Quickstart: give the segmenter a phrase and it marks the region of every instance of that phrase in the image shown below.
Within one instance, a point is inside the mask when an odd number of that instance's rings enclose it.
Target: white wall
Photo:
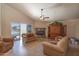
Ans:
[[[33,26],[34,21],[33,23],[33,19],[32,21],[29,17],[26,16],[22,13],[16,9],[11,7],[12,6],[9,6],[5,4],[3,4],[3,8],[2,17],[3,15],[2,24],[2,36],[5,37],[11,37],[11,22],[26,23],[24,24],[28,23],[26,24],[32,24]]]
[[[75,37],[79,39],[79,18],[76,22],[75,28],[76,28],[75,30],[76,34],[75,32]]]
[[[46,35],[46,37],[48,33],[47,32],[48,32],[47,27],[48,27],[48,23],[43,21],[37,21],[33,22],[35,21],[24,15],[24,14],[17,10],[13,8],[12,7],[5,4],[3,6],[2,13],[2,17],[3,17],[1,20],[1,3],[0,5],[0,35],[2,35],[4,37],[10,37],[11,35],[11,22],[16,22],[23,23],[32,24],[33,28],[46,28]],[[67,25],[67,34],[69,37],[74,36],[78,38],[79,38],[79,19],[73,19],[71,20],[65,20],[64,23],[65,24]],[[35,30],[33,29],[32,29],[33,31]]]
[[[0,37],[1,35],[1,3],[0,5]]]
[[[72,37],[74,37],[79,38],[79,19],[73,19],[69,20],[65,20],[64,23],[65,24],[67,25],[67,36]]]
[[[35,32],[34,28],[46,28],[46,36],[48,36],[48,35],[47,31],[48,33],[47,27],[48,29],[47,25],[48,27],[48,23],[43,21],[35,21],[26,16],[22,13],[14,8],[5,4],[3,4],[2,13],[3,18],[2,19],[2,25],[1,30],[2,28],[2,33],[1,33],[3,37],[11,37],[11,22],[26,23],[24,24],[28,23],[26,24],[31,24],[33,28],[32,29],[32,30],[35,34]]]

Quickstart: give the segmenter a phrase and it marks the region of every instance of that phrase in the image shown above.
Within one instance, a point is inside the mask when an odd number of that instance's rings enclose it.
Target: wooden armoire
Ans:
[[[53,22],[55,23],[49,24],[48,29],[48,38],[54,38],[58,36],[66,36],[66,25],[62,25],[64,24],[57,22]]]

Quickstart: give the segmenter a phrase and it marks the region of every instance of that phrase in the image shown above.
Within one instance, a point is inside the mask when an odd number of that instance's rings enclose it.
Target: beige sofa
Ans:
[[[59,42],[58,40],[57,44],[55,44],[47,42],[43,42],[43,51],[45,55],[54,56],[59,56],[66,55],[68,47],[68,43],[69,41],[67,37],[62,38]]]

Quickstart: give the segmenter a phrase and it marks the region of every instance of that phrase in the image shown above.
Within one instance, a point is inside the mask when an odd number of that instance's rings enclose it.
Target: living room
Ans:
[[[48,46],[49,50],[44,51],[44,49],[47,48],[47,47],[45,47],[46,45],[47,43],[50,46],[54,44],[49,44],[47,41],[49,41],[53,39],[54,39],[56,38],[52,36],[48,33],[51,33],[52,30],[52,34],[54,30],[54,32],[60,31],[58,29],[57,31],[58,27],[57,29],[53,29],[50,31],[49,27],[50,25],[55,23],[60,24],[62,24],[61,28],[62,27],[61,31],[65,30],[61,34],[57,34],[57,33],[53,36],[57,35],[57,37],[62,38],[59,36],[65,36],[69,37],[65,39],[67,39],[70,38],[72,42],[74,38],[77,42],[75,43],[74,41],[74,46],[71,45],[73,49],[73,47],[76,48],[72,50],[69,55],[79,55],[78,50],[79,49],[74,47],[76,47],[76,44],[78,48],[79,36],[79,32],[78,34],[79,28],[79,22],[78,24],[79,20],[79,10],[78,12],[79,8],[79,4],[77,3],[65,3],[67,4],[61,3],[18,3],[20,4],[15,3],[11,4],[13,3],[6,3],[8,4],[2,3],[4,4],[0,4],[0,36],[2,41],[4,37],[4,41],[7,41],[6,37],[7,38],[11,39],[10,38],[12,37],[12,44],[10,41],[10,50],[8,47],[8,51],[4,53],[3,53],[0,55],[11,56],[9,55],[16,56],[39,56],[52,55],[54,54],[52,53],[58,53],[53,55],[64,55],[63,54],[65,53],[60,51],[59,51],[60,49],[59,50],[57,51],[61,53],[54,52],[51,53],[49,52],[51,51]],[[30,25],[31,26],[27,26],[27,28],[28,30],[24,32],[23,33],[18,35],[16,37],[15,35],[16,39],[19,35],[19,38],[21,40],[14,40],[14,37],[11,32],[12,32],[11,24],[13,23],[24,24]],[[31,35],[33,36],[34,34],[34,37],[30,39],[28,38],[23,38],[26,36],[26,32],[32,33]],[[45,15],[45,19],[39,19],[42,18],[43,14]],[[1,47],[3,47],[2,43],[0,43]],[[22,34],[24,34],[24,37],[22,37]],[[4,50],[4,48],[1,50],[0,51]],[[30,40],[32,41],[30,42],[29,42]],[[67,41],[66,45],[68,43]],[[54,43],[55,45],[55,42],[53,42]],[[61,49],[63,52],[62,48]],[[20,28],[19,30],[21,30]],[[20,31],[18,32],[20,33]],[[64,26],[65,25],[67,26]],[[33,39],[33,42],[32,40]],[[72,52],[74,53],[71,53]],[[44,54],[45,53],[47,54]]]

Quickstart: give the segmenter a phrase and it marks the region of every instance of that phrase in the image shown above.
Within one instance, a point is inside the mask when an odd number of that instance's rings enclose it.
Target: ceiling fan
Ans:
[[[40,20],[45,20],[50,18],[48,17],[46,17],[43,13],[44,9],[41,9],[41,13]]]

